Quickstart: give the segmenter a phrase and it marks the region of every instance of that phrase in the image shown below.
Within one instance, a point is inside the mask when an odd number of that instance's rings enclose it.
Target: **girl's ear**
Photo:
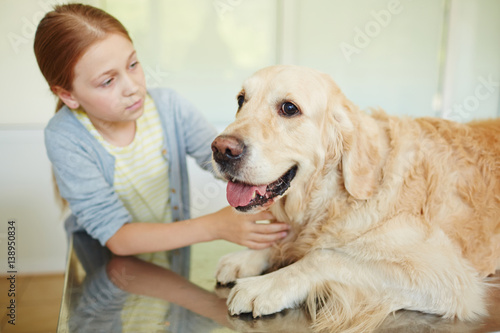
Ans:
[[[58,96],[70,109],[76,109],[79,107],[79,103],[75,98],[72,93],[65,89],[59,86],[55,86],[51,87],[52,92]]]

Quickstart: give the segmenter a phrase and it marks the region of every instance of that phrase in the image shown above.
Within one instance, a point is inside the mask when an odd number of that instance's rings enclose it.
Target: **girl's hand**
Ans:
[[[222,239],[245,246],[252,249],[263,249],[269,247],[277,241],[287,236],[290,226],[281,222],[274,222],[267,224],[257,224],[256,221],[265,220],[273,220],[274,216],[269,211],[265,211],[254,214],[243,214],[239,213],[232,208],[228,206],[213,214],[212,215],[214,239]]]

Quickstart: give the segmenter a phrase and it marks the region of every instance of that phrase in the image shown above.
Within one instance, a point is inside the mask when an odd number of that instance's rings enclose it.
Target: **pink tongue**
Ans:
[[[229,203],[232,207],[245,206],[249,204],[252,199],[254,193],[257,191],[257,193],[263,196],[266,192],[267,185],[263,185],[257,186],[247,185],[240,183],[236,183],[229,181],[227,187],[227,199]]]

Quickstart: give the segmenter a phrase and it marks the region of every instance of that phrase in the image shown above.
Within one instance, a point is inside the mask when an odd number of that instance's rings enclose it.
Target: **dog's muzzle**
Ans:
[[[233,136],[221,135],[214,140],[212,144],[213,158],[217,165],[222,176],[228,180],[227,191],[227,198],[230,205],[243,212],[247,212],[258,207],[266,207],[272,204],[276,198],[282,196],[288,189],[297,172],[297,165],[292,166],[280,177],[276,180],[267,184],[254,184],[238,181],[240,172],[244,165],[244,161],[247,151],[247,147],[241,139]]]

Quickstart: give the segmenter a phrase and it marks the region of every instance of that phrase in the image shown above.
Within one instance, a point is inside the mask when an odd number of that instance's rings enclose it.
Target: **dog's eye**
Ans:
[[[241,108],[243,104],[245,99],[245,95],[243,94],[241,94],[237,96],[238,107]]]
[[[297,106],[290,102],[286,102],[281,105],[281,107],[280,114],[284,116],[289,117],[294,116],[300,113],[299,108],[298,110]]]

